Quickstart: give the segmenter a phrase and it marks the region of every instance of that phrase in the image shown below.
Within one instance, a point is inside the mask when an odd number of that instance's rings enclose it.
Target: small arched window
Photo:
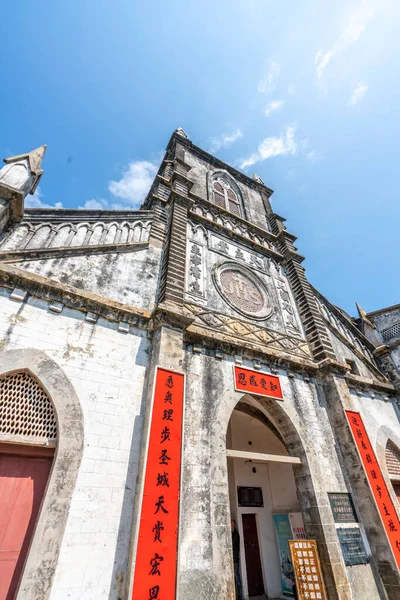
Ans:
[[[242,218],[242,212],[239,198],[235,191],[231,187],[228,182],[223,179],[218,179],[213,182],[213,201],[216,205],[229,211]]]
[[[400,503],[400,451],[398,447],[389,439],[386,446],[385,452],[386,464],[389,474],[391,481],[391,483],[397,498]]]

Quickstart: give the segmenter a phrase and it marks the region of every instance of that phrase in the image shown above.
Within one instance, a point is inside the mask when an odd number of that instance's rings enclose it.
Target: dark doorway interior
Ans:
[[[258,537],[256,519],[256,514],[242,514],[243,532],[243,537],[245,552],[248,589],[249,597],[264,595],[264,586]]]

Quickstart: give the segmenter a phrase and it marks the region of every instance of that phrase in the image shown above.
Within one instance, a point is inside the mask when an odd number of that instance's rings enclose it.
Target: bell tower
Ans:
[[[43,173],[41,165],[47,146],[43,145],[30,152],[10,157],[4,159],[5,165],[0,171],[0,234],[4,229],[8,223],[21,218],[23,214],[24,199],[29,194],[34,194],[36,190]]]

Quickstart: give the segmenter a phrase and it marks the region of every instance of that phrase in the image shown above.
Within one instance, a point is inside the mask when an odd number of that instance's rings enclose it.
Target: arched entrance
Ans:
[[[0,356],[0,474],[2,490],[0,496],[0,517],[2,521],[0,531],[0,600],[46,600],[50,596],[53,579],[83,450],[83,415],[76,392],[61,368],[42,351],[31,349],[4,351]]]
[[[244,598],[276,598],[286,595],[293,598],[294,577],[287,540],[304,536],[304,529],[292,466],[301,463],[300,459],[290,455],[276,426],[252,397],[246,395],[236,406],[230,418],[227,434],[227,452],[230,506],[232,519],[235,519],[240,536],[240,566],[242,577]],[[233,554],[235,559],[235,545]]]
[[[0,424],[0,600],[13,600],[19,584],[51,469],[57,438],[57,426],[55,412],[48,395],[35,379],[27,372],[22,371],[0,377],[0,397],[1,401]]]

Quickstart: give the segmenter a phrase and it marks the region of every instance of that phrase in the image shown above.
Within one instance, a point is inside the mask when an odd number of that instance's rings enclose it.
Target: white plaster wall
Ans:
[[[350,392],[352,408],[350,409],[361,413],[362,418],[371,442],[377,451],[377,442],[379,431],[383,427],[393,432],[393,438],[400,438],[400,412],[394,400],[384,400],[382,396],[377,394],[373,398],[367,391],[360,396],[352,389]],[[386,465],[381,465],[381,467],[386,468]]]
[[[356,363],[360,376],[367,378],[376,377],[372,370],[369,369],[363,361],[359,359],[354,352],[327,328],[328,335],[332,344],[336,357],[341,363],[346,363],[346,359],[352,360]]]
[[[137,471],[142,420],[140,415],[148,345],[146,337],[138,330],[125,334],[117,331],[116,325],[101,319],[96,325],[85,322],[83,313],[64,308],[62,314],[50,313],[47,302],[30,297],[26,305],[10,300],[9,291],[0,290],[0,341],[2,350],[32,348],[41,350],[58,363],[72,383],[80,400],[84,416],[84,452],[64,536],[51,594],[51,600],[82,600],[117,599],[122,589],[123,574],[126,569]]]
[[[246,564],[243,543],[243,536],[241,515],[251,513],[256,514],[265,590],[271,598],[279,597],[282,593],[280,561],[273,516],[274,512],[296,512],[300,510],[296,492],[296,486],[291,465],[278,464],[246,463],[245,460],[235,458],[233,462],[234,470],[234,481],[230,480],[230,487],[234,486],[235,508],[231,512],[236,514],[239,531],[241,538],[241,565],[243,577],[244,591],[247,596]],[[287,450],[277,437],[264,425],[254,418],[234,410],[231,418],[232,446],[235,450],[240,450],[273,454],[288,455]],[[237,507],[237,486],[262,487],[264,507],[260,508],[248,507]],[[257,469],[256,473],[251,472],[253,467]],[[252,445],[247,444],[251,441]]]
[[[20,262],[20,268],[73,286],[109,299],[140,308],[151,310],[154,306],[159,276],[159,263],[162,251],[158,248],[150,247],[146,249],[128,253],[113,253],[90,256],[90,263],[86,256],[80,256]]]

